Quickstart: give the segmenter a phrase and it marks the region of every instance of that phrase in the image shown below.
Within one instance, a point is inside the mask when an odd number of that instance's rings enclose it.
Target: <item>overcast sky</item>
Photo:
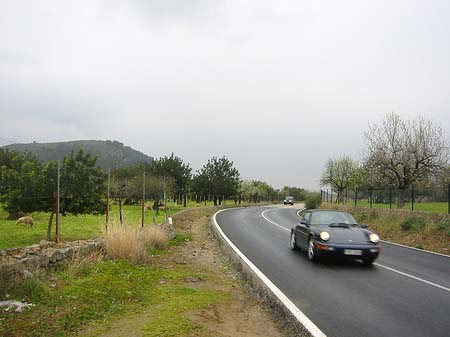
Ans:
[[[327,159],[347,154],[358,160],[364,155],[363,134],[370,124],[378,124],[387,113],[394,111],[404,118],[426,117],[442,127],[450,140],[450,0],[335,1],[301,0],[284,1],[206,0],[126,0],[46,1],[0,0],[0,146],[10,142],[48,142],[86,139],[117,140],[155,158],[176,153],[196,171],[213,156],[226,156],[233,161],[243,178],[264,180],[277,188],[287,185],[318,189],[320,176]]]

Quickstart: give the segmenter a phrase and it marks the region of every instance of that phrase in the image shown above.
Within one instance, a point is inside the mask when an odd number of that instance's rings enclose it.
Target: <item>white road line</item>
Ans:
[[[393,268],[382,265],[378,263],[374,263],[374,265],[388,270],[399,274],[412,279],[422,282],[427,284],[441,289],[446,291],[450,292],[450,288],[445,287],[440,285],[423,279],[406,273],[400,271]]]
[[[418,251],[425,253],[436,255],[444,257],[450,258],[450,255],[447,255],[439,253],[433,252],[426,250],[408,246],[405,245],[392,242],[383,240],[380,240],[381,242],[392,245],[401,247]]]
[[[450,288],[431,282],[426,280],[406,273],[395,269],[390,267],[388,267],[378,263],[374,263],[374,265],[378,266],[385,269],[399,274],[406,277],[419,281],[446,291],[450,292]],[[262,216],[265,220],[278,227],[284,230],[289,231],[291,231],[290,230],[274,222],[266,217],[265,214],[266,212],[275,210],[276,209],[271,209],[263,212],[262,211]],[[400,246],[408,248],[411,248],[406,246],[400,245]],[[390,242],[385,242],[388,243]]]
[[[265,216],[265,212],[266,214],[267,212],[275,210],[276,209],[270,209],[268,210],[267,210],[261,213],[262,216],[265,220],[278,227],[289,232],[290,232],[290,229],[288,229],[272,221]]]
[[[326,335],[303,313],[281,290],[273,284],[273,282],[254,265],[232,242],[225,234],[217,223],[216,216],[220,213],[227,210],[222,210],[214,214],[213,219],[213,223],[217,230],[224,239],[228,244],[248,266],[266,285],[272,292],[285,306],[304,327],[310,332],[313,337],[326,337]]]

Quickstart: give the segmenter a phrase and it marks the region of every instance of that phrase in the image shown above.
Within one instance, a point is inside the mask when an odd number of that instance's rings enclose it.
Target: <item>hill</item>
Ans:
[[[67,155],[72,151],[77,152],[82,148],[84,152],[98,157],[97,163],[102,169],[106,170],[110,168],[113,169],[118,165],[120,168],[133,166],[142,162],[152,162],[153,158],[128,146],[116,141],[80,140],[78,141],[48,143],[13,144],[2,147],[13,151],[26,152],[30,152],[44,162],[61,159]]]

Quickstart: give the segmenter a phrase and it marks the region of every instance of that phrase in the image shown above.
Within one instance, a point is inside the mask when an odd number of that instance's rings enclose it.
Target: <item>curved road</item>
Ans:
[[[244,255],[251,261],[313,322],[328,336],[357,337],[369,337],[392,336],[399,337],[450,336],[450,258],[394,245],[383,243],[381,254],[372,267],[364,267],[359,261],[311,263],[305,253],[290,251],[289,246],[289,231],[298,221],[297,213],[298,207],[258,207],[226,210],[217,214],[216,219],[222,230]]]

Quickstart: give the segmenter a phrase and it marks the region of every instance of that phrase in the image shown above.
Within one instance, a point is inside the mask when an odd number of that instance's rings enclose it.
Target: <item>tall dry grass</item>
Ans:
[[[135,264],[142,264],[149,263],[151,258],[148,252],[149,249],[166,247],[167,241],[167,237],[164,231],[159,227],[154,225],[145,227],[143,228],[137,225],[115,223],[111,223],[108,228],[103,230],[103,234],[105,239],[105,249],[108,256],[114,259],[124,259]]]
[[[68,258],[68,263],[65,272],[68,275],[74,277],[79,276],[84,274],[92,264],[97,264],[102,261],[104,256],[102,252],[94,252],[90,254],[86,255],[82,255],[77,252],[69,260]]]

